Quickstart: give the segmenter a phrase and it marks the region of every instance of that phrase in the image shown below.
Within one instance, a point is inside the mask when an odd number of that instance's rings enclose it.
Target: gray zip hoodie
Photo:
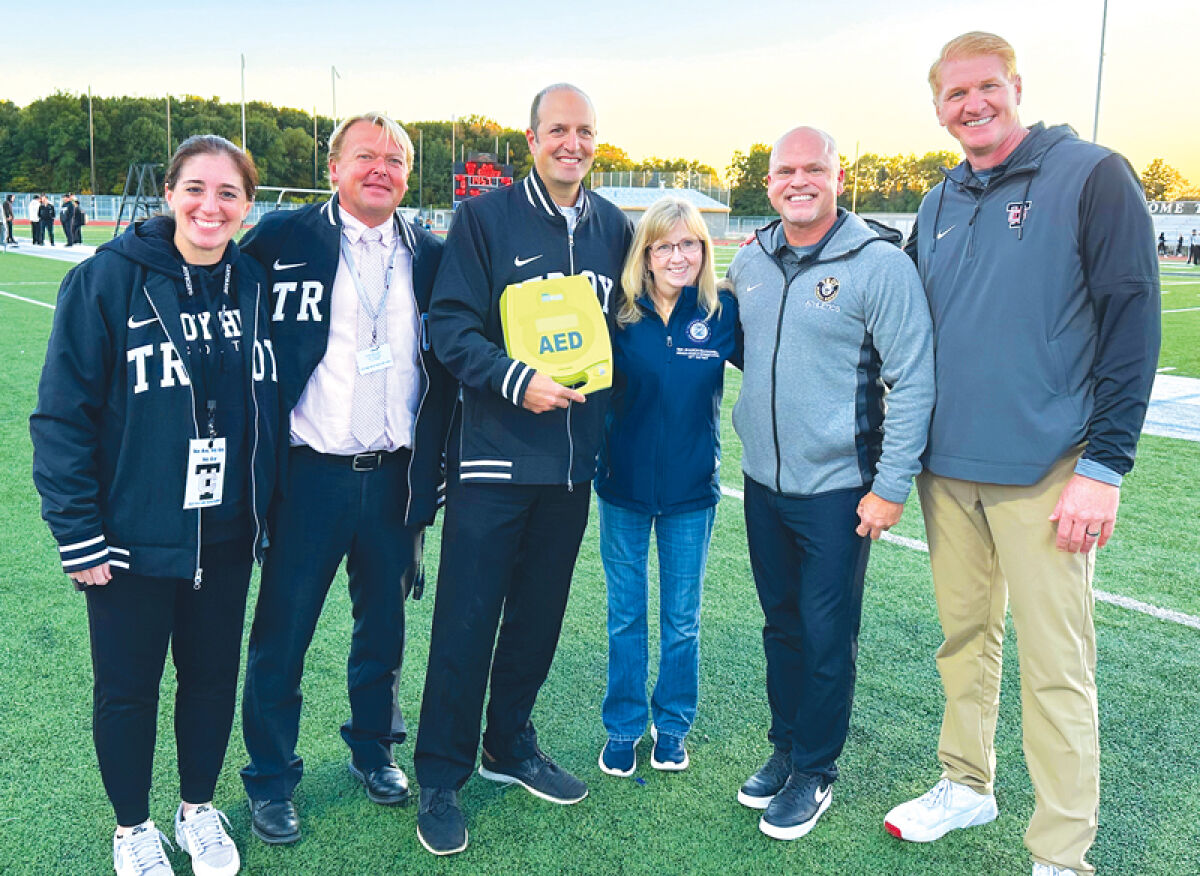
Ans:
[[[799,258],[789,248],[779,220],[756,232],[756,241],[740,249],[726,275],[738,297],[745,342],[745,367],[741,392],[732,419],[743,444],[743,473],[777,493],[807,495],[868,485],[885,501],[904,502],[920,465],[934,399],[931,323],[926,299],[913,264],[896,245],[898,233],[839,209],[836,223],[812,251]]]

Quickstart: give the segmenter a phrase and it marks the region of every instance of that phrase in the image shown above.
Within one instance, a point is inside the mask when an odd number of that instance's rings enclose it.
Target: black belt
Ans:
[[[306,445],[296,445],[291,448],[292,453],[340,467],[348,467],[356,472],[370,472],[381,468],[386,464],[406,461],[411,455],[410,448],[403,448],[393,451],[378,450],[351,455],[342,455],[321,453]]]

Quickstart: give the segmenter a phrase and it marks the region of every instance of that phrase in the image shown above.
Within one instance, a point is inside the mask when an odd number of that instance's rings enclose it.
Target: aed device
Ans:
[[[592,285],[584,276],[574,275],[509,285],[501,294],[500,309],[507,354],[548,375],[561,385],[573,387],[585,394],[611,387],[612,381],[612,348],[607,323]]]

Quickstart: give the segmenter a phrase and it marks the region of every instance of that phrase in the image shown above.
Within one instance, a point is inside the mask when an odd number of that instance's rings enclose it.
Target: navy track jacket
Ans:
[[[268,271],[271,293],[271,329],[278,359],[284,442],[288,438],[290,414],[327,349],[333,284],[338,266],[342,230],[337,195],[327,202],[297,211],[279,211],[266,215],[242,240],[242,249],[259,260]],[[442,241],[421,227],[396,219],[399,237],[412,254],[412,288],[424,335],[420,340],[422,381],[420,406],[414,428],[412,454],[408,474],[409,497],[406,518],[407,525],[429,525],[435,519],[443,477],[442,463],[448,415],[453,391],[449,376],[432,354],[425,328],[434,279],[441,259]]]
[[[448,467],[461,472],[461,480],[484,483],[561,484],[591,481],[611,390],[590,393],[585,403],[535,414],[520,406],[534,369],[506,355],[499,306],[500,295],[509,284],[568,275],[582,275],[590,281],[606,314],[618,299],[620,274],[632,236],[630,224],[616,206],[585,189],[578,222],[572,233],[535,171],[514,186],[464,202],[459,207],[449,235],[430,310],[430,329],[436,354],[461,384],[461,402],[448,452]]]

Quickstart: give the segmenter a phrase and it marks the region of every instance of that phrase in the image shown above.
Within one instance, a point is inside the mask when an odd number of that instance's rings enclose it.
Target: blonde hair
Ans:
[[[380,112],[372,111],[343,119],[331,134],[329,146],[329,159],[335,161],[340,159],[342,147],[349,128],[361,121],[365,121],[382,129],[394,143],[404,151],[406,168],[413,169],[414,149],[411,139],[402,127],[392,119]]]
[[[680,222],[702,242],[703,254],[697,281],[699,302],[708,318],[720,313],[720,303],[716,285],[711,237],[704,221],[696,207],[679,198],[667,197],[656,202],[647,210],[638,224],[622,273],[622,299],[617,318],[618,324],[623,326],[639,322],[642,316],[637,300],[650,295],[654,280],[648,268],[648,253],[651,245],[669,235]]]
[[[997,57],[1003,62],[1007,78],[1013,80],[1017,75],[1015,49],[1001,37],[987,32],[973,31],[958,36],[944,45],[937,60],[930,67],[928,78],[935,102],[941,86],[941,67],[946,61],[990,55]]]

